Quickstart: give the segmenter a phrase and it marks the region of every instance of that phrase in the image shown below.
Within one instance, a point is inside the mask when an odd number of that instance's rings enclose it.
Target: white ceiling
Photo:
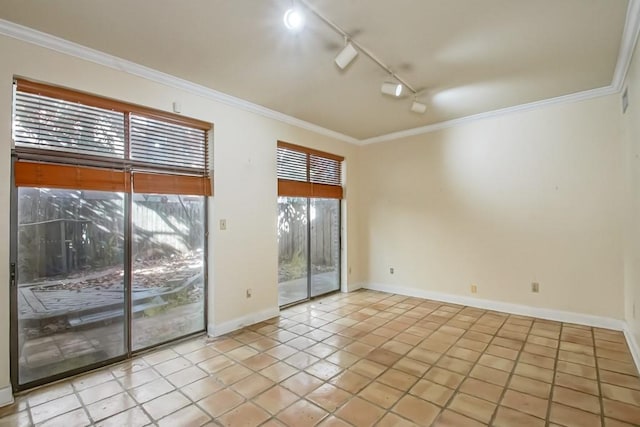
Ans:
[[[0,17],[178,77],[358,139],[365,139],[467,116],[602,87],[612,84],[624,28],[628,0],[308,0],[317,9],[352,35],[414,87],[425,90],[419,100],[429,106],[426,114],[418,115],[409,111],[411,99],[392,99],[380,94],[380,86],[388,75],[362,54],[344,72],[332,60],[342,47],[342,38],[309,12],[305,29],[294,35],[283,27],[282,17],[292,0],[55,0],[1,0]]]

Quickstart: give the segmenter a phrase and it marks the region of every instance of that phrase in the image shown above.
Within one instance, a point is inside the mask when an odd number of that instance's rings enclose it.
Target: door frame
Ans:
[[[337,221],[338,219],[338,254],[337,259],[338,281],[338,285],[337,289],[320,294],[312,296],[311,291],[311,283],[312,277],[311,266],[312,262],[311,257],[311,202],[312,198],[308,197],[278,196],[278,198],[282,197],[291,198],[302,198],[306,199],[306,213],[307,225],[306,230],[307,236],[306,240],[307,246],[306,251],[307,257],[307,297],[299,300],[284,304],[279,306],[280,309],[285,309],[292,306],[310,301],[333,293],[340,292],[342,287],[342,255],[343,251],[342,244],[342,199],[325,199],[328,200],[337,200],[338,204]]]
[[[208,271],[209,259],[208,242],[209,228],[208,219],[209,197],[202,196],[204,200],[203,225],[204,236],[203,253],[203,329],[182,336],[133,351],[131,339],[132,318],[131,314],[132,306],[132,289],[131,282],[133,273],[132,269],[133,193],[124,193],[124,204],[123,208],[124,222],[124,311],[123,321],[124,333],[123,337],[124,351],[121,355],[21,384],[19,380],[19,360],[20,354],[19,347],[18,290],[19,279],[17,266],[18,260],[18,188],[15,184],[14,168],[19,156],[12,150],[11,158],[10,199],[10,275],[9,279],[10,293],[9,297],[10,353],[10,379],[14,392],[19,392],[85,373],[130,359],[140,354],[162,346],[206,333],[208,321]]]

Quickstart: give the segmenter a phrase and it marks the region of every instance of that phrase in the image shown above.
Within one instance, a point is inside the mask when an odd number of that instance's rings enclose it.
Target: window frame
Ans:
[[[122,171],[133,176],[124,192],[136,191],[134,175],[151,173],[169,176],[175,185],[166,191],[176,192],[175,188],[190,188],[192,193],[197,190],[197,195],[213,196],[213,180],[210,168],[209,153],[209,134],[214,127],[211,123],[166,112],[97,96],[81,92],[21,79],[14,79],[14,88],[15,92],[22,92],[122,113],[124,126],[124,157],[111,157],[60,150],[41,149],[13,144],[13,153],[19,162],[44,163],[75,166],[79,168],[88,167]],[[131,160],[131,115],[144,117],[174,125],[188,127],[203,132],[203,144],[204,148],[203,159],[204,166],[202,169],[179,167]],[[166,190],[161,186],[166,182],[147,183],[145,191],[159,194]],[[56,170],[51,169],[50,174],[59,175],[66,173],[64,169]],[[194,177],[198,177],[199,183],[194,186]]]
[[[342,169],[344,157],[337,155],[282,141],[277,141],[277,148],[278,153],[282,150],[286,150],[304,154],[306,158],[305,173],[306,178],[304,181],[296,179],[289,179],[282,177],[278,172],[278,196],[285,197],[331,198],[340,199],[344,198],[344,191],[342,179]],[[312,175],[313,162],[312,157],[320,158],[327,164],[335,163],[333,174],[330,172],[331,178],[325,182],[316,182]],[[285,165],[291,167],[301,176],[303,171],[298,169],[303,166],[297,164]],[[282,164],[277,163],[277,170]],[[340,181],[340,186],[334,183]]]
[[[209,196],[213,196],[213,182],[209,156],[209,134],[214,127],[211,123],[141,106],[118,101],[68,89],[16,78],[14,82],[14,91],[19,90],[29,93],[123,113],[125,130],[125,150],[123,158],[87,154],[12,145],[11,155],[12,161],[10,202],[10,268],[11,272],[10,291],[10,373],[13,389],[17,391],[25,390],[129,359],[150,349],[206,332],[208,319],[209,211]],[[124,294],[125,354],[93,364],[76,367],[64,372],[27,383],[21,384],[18,377],[19,334],[18,325],[18,281],[16,269],[18,258],[18,187],[45,187],[81,190],[115,191],[124,193],[125,248],[124,253],[125,289]],[[133,350],[131,339],[132,319],[131,315],[132,305],[132,205],[134,192],[149,194],[179,194],[187,196],[203,196],[204,205],[203,274],[204,285],[203,306],[203,329],[169,341],[155,344],[149,347]],[[131,113],[176,125],[192,127],[203,131],[205,148],[205,168],[199,173],[181,168],[130,161],[129,157],[130,137],[129,125]]]

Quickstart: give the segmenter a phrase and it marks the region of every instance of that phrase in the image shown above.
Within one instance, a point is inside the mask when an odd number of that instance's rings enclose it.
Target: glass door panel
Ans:
[[[133,194],[132,219],[133,223],[132,238],[132,350],[138,350],[193,333],[204,330],[204,309],[205,305],[204,288],[205,269],[204,256],[205,199],[201,196],[190,196],[143,194]]]
[[[279,305],[285,305],[304,300],[309,298],[308,265],[308,225],[307,216],[308,198],[278,197],[278,238],[279,254],[278,259],[279,263],[278,267]]]
[[[125,354],[124,221],[124,195],[120,193],[34,188],[18,188],[16,256],[17,292],[17,347],[18,383],[22,385],[102,362]]]
[[[311,278],[311,296],[313,297],[340,289],[340,199],[310,199],[310,216],[311,226],[310,230],[311,242],[310,248]]]

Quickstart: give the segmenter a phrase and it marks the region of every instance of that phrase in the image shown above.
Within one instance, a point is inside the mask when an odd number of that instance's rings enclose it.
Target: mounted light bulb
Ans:
[[[294,8],[289,8],[285,13],[283,19],[286,28],[292,31],[296,31],[301,29],[304,25],[304,16],[299,10]]]

